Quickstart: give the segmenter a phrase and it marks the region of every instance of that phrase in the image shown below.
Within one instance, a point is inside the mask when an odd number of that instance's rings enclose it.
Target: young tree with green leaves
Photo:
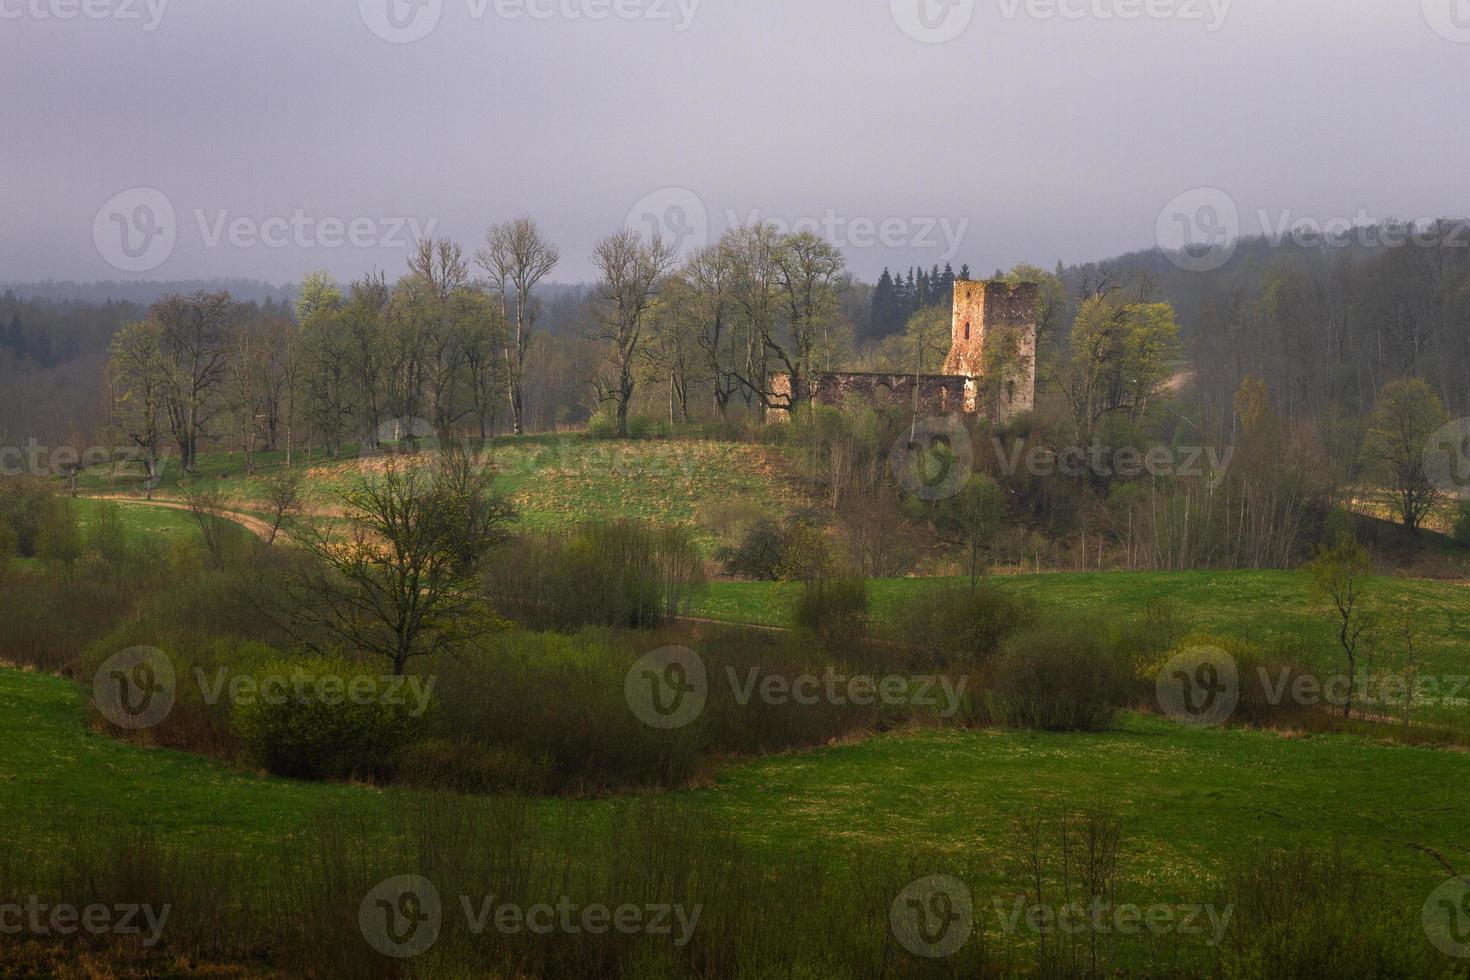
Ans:
[[[1004,525],[1006,514],[1005,493],[990,477],[977,475],[972,477],[957,494],[940,505],[940,520],[957,540],[964,545],[972,594],[976,589],[983,570],[983,557]]]
[[[1101,419],[1117,413],[1137,422],[1170,376],[1170,363],[1177,351],[1179,329],[1173,308],[1168,303],[1119,303],[1110,296],[1094,296],[1083,303],[1074,323],[1070,359],[1063,365],[1061,386],[1070,399],[1081,443],[1090,444]]]
[[[1415,531],[1445,492],[1433,482],[1426,470],[1425,460],[1431,437],[1450,419],[1439,397],[1427,383],[1417,378],[1403,378],[1391,382],[1384,387],[1370,417],[1361,455],[1366,470],[1392,493],[1395,512],[1404,527]]]
[[[1343,714],[1350,718],[1356,687],[1360,646],[1370,624],[1365,601],[1365,593],[1372,567],[1366,551],[1349,528],[1341,528],[1334,532],[1329,542],[1319,546],[1316,557],[1305,566],[1310,582],[1313,601],[1331,615],[1347,664],[1348,684]]]

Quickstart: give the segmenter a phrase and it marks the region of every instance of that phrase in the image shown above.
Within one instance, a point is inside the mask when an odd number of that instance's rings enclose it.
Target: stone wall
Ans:
[[[868,373],[821,373],[803,383],[799,401],[805,403],[814,400],[819,404],[837,406],[870,404],[883,407],[913,408],[917,385],[919,413],[927,416],[975,412],[975,385],[972,379],[956,376]],[[779,401],[790,393],[790,377],[783,374],[771,378],[771,389]],[[790,415],[785,409],[772,409],[768,415],[769,421],[786,421]]]

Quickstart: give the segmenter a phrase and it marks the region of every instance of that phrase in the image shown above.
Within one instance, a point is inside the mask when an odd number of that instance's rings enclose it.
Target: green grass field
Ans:
[[[1279,571],[1201,571],[1178,573],[1133,573],[1047,574],[989,578],[1003,590],[1035,600],[1044,617],[1053,612],[1071,615],[1105,635],[1138,629],[1150,615],[1164,615],[1186,634],[1229,637],[1252,643],[1268,654],[1281,654],[1327,677],[1346,670],[1329,612],[1313,606],[1305,574]],[[1405,609],[1414,610],[1416,675],[1434,683],[1442,703],[1421,705],[1416,711],[1421,720],[1462,723],[1470,720],[1470,584],[1377,576],[1367,584],[1372,613],[1379,616]],[[721,621],[787,626],[800,586],[789,583],[714,582],[696,602],[692,615]],[[968,586],[968,579],[910,579],[876,580],[869,585],[875,621],[893,623],[906,600],[932,588]],[[1405,675],[1406,659],[1403,643],[1381,630],[1370,634],[1363,646],[1364,673]]]
[[[1144,902],[1207,901],[1222,871],[1256,848],[1341,847],[1367,866],[1384,890],[1414,909],[1445,876],[1411,844],[1427,846],[1458,860],[1470,850],[1470,833],[1462,817],[1470,808],[1470,754],[1391,746],[1340,736],[1293,738],[1265,732],[1185,729],[1157,719],[1125,715],[1118,731],[1092,736],[950,731],[887,734],[854,744],[730,765],[719,772],[713,786],[677,796],[739,834],[755,851],[775,858],[794,854],[915,856],[936,873],[953,863],[987,868],[989,880],[971,882],[978,895],[1016,881],[1007,828],[1031,806],[1070,808],[1101,807],[1121,817],[1125,843],[1122,880],[1125,900]],[[86,730],[84,695],[73,682],[0,668],[0,735],[11,749],[0,756],[0,839],[13,866],[54,859],[60,838],[94,827],[154,827],[163,841],[260,860],[261,874],[276,866],[264,858],[296,837],[319,813],[351,811],[388,825],[394,798],[412,791],[300,783],[255,776],[178,752],[140,748]],[[537,803],[542,819],[573,816],[595,841],[616,801],[550,801]]]
[[[1191,631],[1235,636],[1268,646],[1333,641],[1333,630],[1325,612],[1313,607],[1305,574],[1280,571],[1198,571],[1173,573],[1064,573],[995,577],[984,580],[1010,593],[1031,598],[1043,606],[1087,617],[1104,630],[1162,609]],[[1470,670],[1470,584],[1380,577],[1369,580],[1369,596],[1382,609],[1411,605],[1419,615],[1426,668]],[[714,581],[696,602],[692,615],[724,621],[779,626],[788,624],[801,587],[795,583]],[[906,601],[927,590],[943,587],[968,587],[968,579],[905,578],[870,582],[874,618],[881,622],[893,622]]]

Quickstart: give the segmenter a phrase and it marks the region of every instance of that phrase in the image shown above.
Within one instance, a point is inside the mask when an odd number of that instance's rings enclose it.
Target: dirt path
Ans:
[[[271,528],[268,523],[258,518],[238,512],[221,511],[218,516],[241,526],[261,540],[269,542],[272,536]],[[184,502],[162,499],[150,500],[123,495],[90,495],[86,499],[106,500],[122,503],[176,510],[188,511],[190,507]],[[277,541],[286,538],[282,532],[275,535]]]

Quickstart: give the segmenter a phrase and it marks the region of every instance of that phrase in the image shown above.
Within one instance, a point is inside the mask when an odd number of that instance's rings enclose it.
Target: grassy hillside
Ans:
[[[745,444],[693,441],[622,442],[594,440],[579,435],[503,438],[494,442],[489,459],[497,474],[497,484],[517,507],[522,528],[560,528],[584,521],[603,519],[637,519],[690,528],[709,551],[722,524],[757,514],[777,516],[805,502],[776,450]],[[266,480],[286,469],[284,452],[257,454],[254,475],[247,475],[242,453],[203,454],[192,480],[214,482],[226,491],[235,509],[248,514],[261,510]],[[333,460],[297,453],[292,463],[307,474],[305,498],[310,509],[323,514],[335,512],[340,495],[355,479],[384,465],[384,454]],[[137,473],[113,473],[89,470],[78,483],[83,492],[98,494],[141,494],[142,482]],[[153,496],[160,499],[179,498],[185,482],[177,466],[167,465]]]

